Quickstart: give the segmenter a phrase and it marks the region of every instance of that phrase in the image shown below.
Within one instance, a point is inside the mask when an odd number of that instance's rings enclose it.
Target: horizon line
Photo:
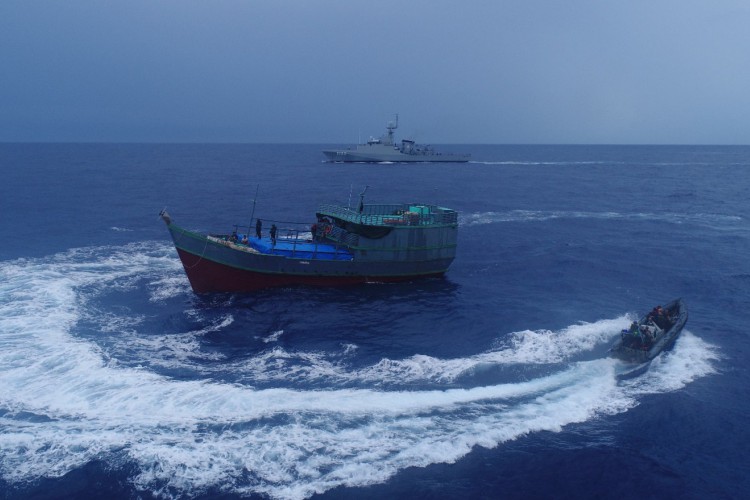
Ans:
[[[295,145],[326,146],[334,144],[342,144],[337,142],[277,142],[273,141],[259,142],[217,141],[76,141],[39,141],[35,140],[23,141],[6,141],[0,140],[0,145],[39,145],[44,144],[67,145]],[[707,147],[748,147],[750,144],[728,143],[613,143],[604,142],[600,143],[572,142],[568,143],[544,142],[535,142],[461,143],[438,143],[434,142],[429,145],[466,146],[641,146],[684,146]]]

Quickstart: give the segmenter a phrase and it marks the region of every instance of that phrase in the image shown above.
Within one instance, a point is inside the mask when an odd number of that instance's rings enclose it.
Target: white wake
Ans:
[[[153,243],[118,248],[78,249],[43,260],[0,262],[0,473],[9,483],[60,476],[97,458],[115,465],[133,462],[140,471],[132,480],[136,488],[161,496],[192,496],[213,487],[232,493],[261,493],[277,498],[303,498],[341,485],[358,486],[382,482],[404,468],[453,462],[471,452],[474,446],[492,447],[535,431],[560,431],[567,425],[621,412],[636,405],[640,395],[679,390],[691,381],[714,372],[715,349],[686,330],[674,350],[659,358],[646,376],[618,383],[615,376],[617,361],[607,358],[575,362],[575,356],[607,343],[628,320],[629,316],[572,326],[559,331],[523,331],[504,336],[494,349],[463,358],[441,359],[417,354],[405,359],[387,359],[357,370],[322,353],[287,353],[277,346],[235,367],[254,377],[280,377],[271,367],[273,357],[305,356],[305,370],[296,374],[299,380],[331,380],[330,388],[317,390],[257,389],[239,384],[176,380],[142,368],[124,367],[90,342],[74,335],[77,323],[92,314],[83,290],[145,286],[150,293],[143,301],[157,301],[189,292],[180,276],[180,267],[169,246]],[[451,383],[486,366],[523,366],[559,363],[554,372],[524,381],[465,388],[453,386],[428,390],[378,389],[384,384],[419,382]],[[112,311],[110,316],[108,336],[121,329],[134,339],[138,337],[139,318],[128,321]],[[187,332],[172,341],[189,346],[206,332]],[[217,319],[208,329],[224,329],[234,320],[229,316]],[[280,330],[262,341],[271,345],[284,334]],[[366,388],[342,388],[334,383],[355,382]],[[356,356],[356,346],[345,345],[343,356]]]

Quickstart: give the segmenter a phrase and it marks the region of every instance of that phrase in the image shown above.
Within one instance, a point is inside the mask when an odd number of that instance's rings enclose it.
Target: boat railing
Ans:
[[[415,204],[392,204],[364,205],[360,211],[338,205],[324,204],[319,207],[319,214],[327,215],[358,224],[377,226],[405,226],[448,225],[457,225],[458,217],[456,211],[433,205]]]
[[[277,231],[277,242],[282,242],[286,244],[285,248],[293,258],[298,256],[298,252],[303,252],[299,255],[311,254],[309,258],[317,259],[319,250],[318,245],[323,244],[325,249],[319,249],[326,255],[330,254],[330,247],[334,245],[334,256],[342,252],[348,252],[347,248],[357,246],[359,242],[359,236],[336,226],[330,226],[329,230],[324,235],[319,227],[315,235],[310,229],[282,228]],[[258,254],[257,250],[253,249],[250,242],[255,236],[250,233],[255,230],[253,226],[246,226],[234,224],[232,234],[211,234],[207,237],[212,241],[234,248]],[[309,248],[312,242],[313,248]],[[301,225],[303,223],[295,223]]]
[[[329,231],[326,235],[326,237],[334,242],[338,245],[338,244],[350,247],[356,247],[359,242],[359,236],[355,234],[336,226],[331,226]]]
[[[296,229],[286,229],[285,232],[279,239],[287,243],[292,245],[291,254],[292,258],[296,257],[297,250],[297,246],[302,243],[309,243],[309,239],[306,237],[307,232]],[[312,253],[312,257],[313,259],[317,258],[317,245],[316,243]],[[300,233],[306,235],[301,238]],[[315,242],[314,238],[311,239]]]
[[[304,243],[306,246],[299,251],[310,252],[309,245],[312,242],[314,245],[311,258],[314,259],[318,258],[318,243],[327,243],[320,238],[320,234],[312,234],[312,232],[303,231],[296,229],[288,229],[280,239],[287,243],[292,245],[291,253],[291,257],[297,257],[298,246]],[[359,239],[357,235],[349,232],[337,227],[331,227],[330,231],[326,234],[328,240],[327,244],[329,248],[333,243],[334,249],[334,255],[347,251],[341,248],[352,247],[357,245]],[[307,234],[310,234],[309,239]]]

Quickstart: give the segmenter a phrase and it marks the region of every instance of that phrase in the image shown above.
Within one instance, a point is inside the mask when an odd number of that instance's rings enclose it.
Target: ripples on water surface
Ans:
[[[749,434],[740,424],[748,408],[735,400],[748,378],[737,353],[747,334],[740,328],[748,303],[748,205],[737,183],[723,183],[712,174],[727,168],[747,178],[748,150],[729,149],[729,158],[698,149],[477,147],[487,158],[465,166],[333,165],[300,158],[315,157],[318,147],[234,146],[62,146],[2,145],[3,158],[26,167],[2,193],[16,215],[3,229],[6,245],[0,265],[0,482],[8,497],[96,494],[123,497],[265,496],[302,499],[322,492],[328,496],[496,496],[602,494],[626,456],[645,484],[655,494],[716,491],[735,497],[747,480],[738,478],[748,454],[723,433],[688,415],[702,414],[717,424],[740,440]],[[460,210],[459,256],[445,279],[333,289],[279,289],[248,295],[194,296],[156,212],[166,203],[179,223],[202,230],[218,230],[248,214],[248,193],[257,181],[269,195],[256,212],[263,218],[311,218],[317,202],[346,201],[351,190],[370,183],[369,201],[426,200]],[[673,349],[659,357],[644,376],[619,382],[614,375],[621,366],[606,353],[621,328],[654,303],[682,295],[690,307],[690,321]],[[37,176],[65,170],[54,198]],[[29,186],[42,193],[36,213],[23,212]],[[720,470],[703,467],[722,448],[727,465]],[[700,434],[709,441],[697,457],[693,447]],[[586,465],[588,472],[576,472],[570,460]],[[272,158],[288,170],[267,166]]]

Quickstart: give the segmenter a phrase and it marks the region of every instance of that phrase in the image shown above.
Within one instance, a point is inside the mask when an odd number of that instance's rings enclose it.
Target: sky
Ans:
[[[750,144],[750,3],[746,0],[425,0],[1,0],[0,5],[0,142],[188,142],[352,144],[383,133],[387,122],[399,115],[398,137],[434,144]]]

